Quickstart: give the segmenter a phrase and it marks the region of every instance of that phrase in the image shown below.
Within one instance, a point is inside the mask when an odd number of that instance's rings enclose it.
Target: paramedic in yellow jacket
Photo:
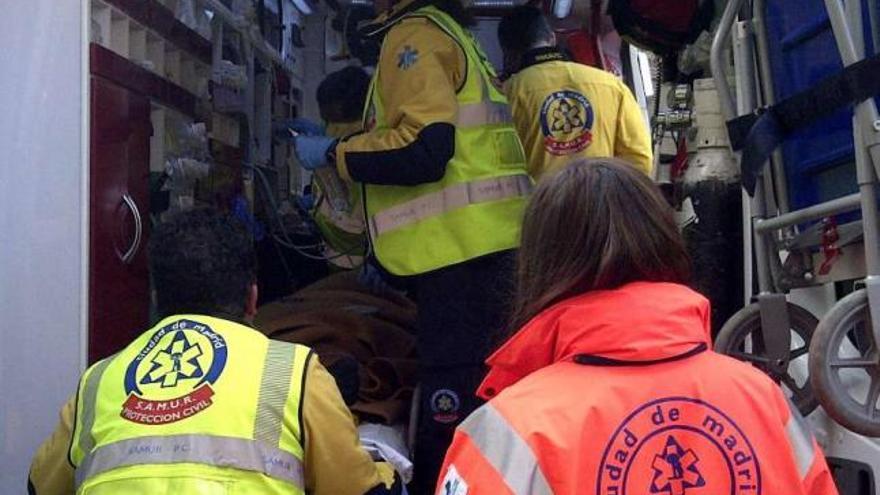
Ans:
[[[650,176],[653,161],[651,139],[644,117],[629,88],[615,76],[607,72],[567,60],[556,44],[555,34],[541,11],[534,7],[523,6],[516,9],[503,19],[498,28],[498,36],[505,58],[505,73],[510,76],[505,86],[518,132],[526,148],[531,175],[536,179],[556,171],[578,158],[597,157],[619,157],[635,165]]]
[[[155,228],[151,240],[151,270],[155,285],[158,311],[164,319],[118,353],[91,366],[81,378],[77,394],[63,407],[60,424],[38,451],[31,465],[28,492],[37,495],[80,494],[84,495],[225,493],[264,495],[399,493],[400,485],[386,464],[376,464],[359,445],[355,426],[334,381],[307,347],[270,340],[245,323],[256,312],[255,253],[251,238],[233,217],[208,210],[194,210],[177,216]]]
[[[312,169],[334,163],[342,177],[364,184],[365,213],[373,261],[387,273],[402,278],[418,301],[421,413],[416,447],[414,493],[430,493],[456,424],[479,404],[473,393],[483,373],[483,363],[504,320],[504,299],[510,281],[513,250],[518,246],[522,212],[532,184],[526,168],[524,153],[511,119],[506,99],[497,86],[496,73],[465,26],[471,22],[459,0],[405,0],[392,6],[376,5],[384,14],[362,33],[384,37],[365,115],[365,132],[336,142],[330,138],[303,137],[296,140],[297,154],[303,166]]]

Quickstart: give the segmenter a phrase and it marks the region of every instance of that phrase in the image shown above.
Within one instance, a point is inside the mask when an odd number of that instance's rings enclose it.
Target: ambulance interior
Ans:
[[[9,152],[0,173],[0,195],[11,201],[0,218],[0,309],[8,317],[0,354],[0,444],[4,457],[0,493],[19,493],[31,454],[54,425],[56,414],[84,367],[119,350],[154,321],[146,248],[152,226],[174,212],[205,205],[231,211],[248,225],[258,251],[261,311],[255,324],[270,337],[306,342],[319,352],[357,418],[381,428],[404,452],[412,445],[412,399],[418,392],[414,345],[415,305],[396,290],[379,295],[358,288],[356,267],[363,253],[330,250],[313,211],[343,220],[351,205],[339,204],[334,178],[314,176],[300,167],[281,122],[298,116],[321,121],[315,93],[325,75],[351,65],[372,71],[380,45],[359,35],[358,24],[375,16],[372,0],[85,0],[74,2],[5,0],[0,31],[0,57],[0,103],[16,118],[0,120],[0,141]],[[538,4],[551,16],[561,44],[573,59],[623,77],[641,106],[655,144],[655,178],[673,204],[695,260],[697,287],[712,299],[718,349],[751,362],[778,380],[811,422],[845,495],[869,495],[880,489],[880,416],[875,416],[880,380],[871,281],[878,246],[863,218],[876,218],[876,198],[868,191],[877,180],[866,125],[880,122],[863,103],[811,122],[776,147],[752,195],[742,190],[741,149],[733,150],[726,123],[803,92],[861,59],[873,57],[880,38],[880,2],[873,0],[693,0],[685,1],[547,0]],[[504,67],[496,35],[498,20],[520,0],[472,0],[468,5],[479,21],[472,31],[496,69]],[[617,5],[651,5],[650,13],[690,12],[680,23],[693,27],[685,37],[653,37]],[[845,296],[865,292],[843,320],[826,321]],[[820,330],[831,352],[816,360],[810,343]],[[27,108],[50,101],[54,113],[34,116]],[[854,49],[849,59],[839,40],[848,39]],[[823,365],[831,379],[814,379]]]

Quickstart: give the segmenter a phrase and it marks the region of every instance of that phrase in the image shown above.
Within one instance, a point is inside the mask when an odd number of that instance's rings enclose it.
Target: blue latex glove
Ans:
[[[294,138],[294,146],[297,157],[301,165],[304,169],[313,171],[319,168],[329,166],[327,158],[327,154],[331,147],[335,145],[336,140],[325,136],[305,136],[301,135]]]
[[[298,134],[308,136],[325,136],[325,130],[324,126],[311,120],[303,118],[283,119],[274,123],[273,128],[276,137],[283,139],[293,139],[292,131]]]
[[[302,118],[294,118],[287,121],[288,128],[300,134],[311,136],[321,136],[325,135],[325,128],[323,125],[308,119]]]

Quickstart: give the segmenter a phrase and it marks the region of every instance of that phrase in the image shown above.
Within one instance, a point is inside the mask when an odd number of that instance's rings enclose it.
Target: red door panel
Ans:
[[[101,78],[91,77],[90,240],[90,298],[89,359],[90,363],[117,352],[147,327],[149,314],[149,278],[145,248],[149,232],[149,168],[150,104],[148,99]]]

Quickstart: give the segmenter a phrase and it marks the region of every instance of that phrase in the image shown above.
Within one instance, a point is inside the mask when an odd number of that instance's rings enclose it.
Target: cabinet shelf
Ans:
[[[123,12],[133,20],[145,27],[156,32],[178,48],[187,52],[203,63],[210,64],[212,55],[211,42],[178,20],[170,9],[156,0],[103,0],[103,2],[116,8]]]
[[[163,77],[134,63],[126,58],[96,43],[91,43],[90,48],[90,68],[93,75],[100,76],[128,89],[147,96],[152,100],[166,106],[174,108],[184,114],[191,116],[195,115],[197,96],[186,89]],[[161,56],[164,61],[165,53],[163,45],[161,52],[155,52],[156,57]]]

